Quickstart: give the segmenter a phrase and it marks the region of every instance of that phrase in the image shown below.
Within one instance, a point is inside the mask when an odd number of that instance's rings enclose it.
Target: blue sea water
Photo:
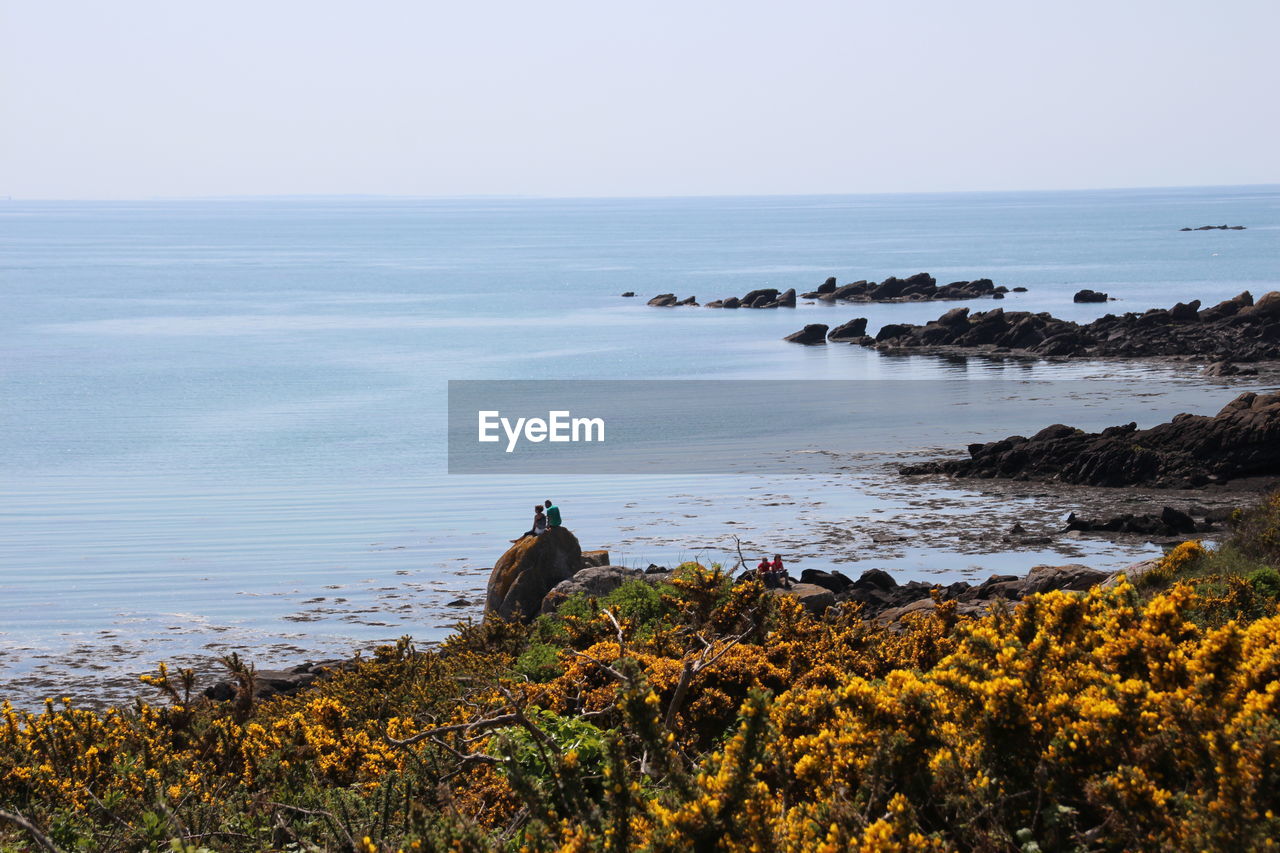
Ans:
[[[762,479],[698,477],[449,477],[445,472],[445,388],[450,379],[865,379],[1118,378],[1162,393],[1085,411],[1047,402],[1043,420],[1097,426],[1134,419],[1153,423],[1174,412],[1215,410],[1241,388],[1205,383],[1171,368],[1090,364],[1019,366],[884,356],[851,346],[797,347],[780,339],[808,322],[925,322],[952,305],[801,306],[790,311],[649,310],[644,299],[664,291],[708,301],[762,287],[811,289],[832,274],[843,282],[928,271],[942,282],[981,277],[1029,290],[1000,302],[1006,310],[1048,311],[1069,319],[1280,289],[1280,187],[889,196],[588,200],[504,199],[300,199],[127,202],[0,202],[0,688],[21,689],[21,681],[76,654],[109,670],[143,671],[156,661],[249,647],[280,658],[318,649],[336,650],[410,633],[429,640],[474,608],[445,608],[451,598],[477,600],[492,562],[527,524],[530,503],[553,496],[586,547],[609,547],[615,561],[636,565],[728,556],[734,526],[758,548],[790,547],[795,569],[833,562],[805,531],[841,525],[855,536],[859,518],[925,512],[912,495],[876,494],[833,473]],[[1005,558],[907,544],[893,557],[836,561],[948,577],[1012,568]],[[1108,305],[1075,305],[1070,297],[1086,286],[1118,297]],[[996,415],[953,443],[1007,435]],[[1101,547],[1095,560],[1120,565],[1134,554]],[[1179,232],[1180,226],[1247,225],[1246,231]],[[933,448],[904,428],[903,451]]]

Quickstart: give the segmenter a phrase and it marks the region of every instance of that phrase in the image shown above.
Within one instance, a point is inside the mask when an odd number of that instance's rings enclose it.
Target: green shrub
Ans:
[[[565,670],[557,647],[546,643],[534,642],[518,657],[514,667],[515,671],[534,682],[543,683],[553,680],[563,674]]]
[[[1269,565],[1255,570],[1248,575],[1248,579],[1257,594],[1272,599],[1280,598],[1280,572]]]

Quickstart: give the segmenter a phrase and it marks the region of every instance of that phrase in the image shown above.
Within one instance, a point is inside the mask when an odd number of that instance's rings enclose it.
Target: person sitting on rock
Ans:
[[[545,509],[547,524],[552,527],[558,527],[562,526],[561,514],[559,509],[549,498],[545,502],[546,511]]]
[[[789,589],[791,585],[790,581],[783,563],[779,554],[775,554],[772,562],[770,566],[770,572],[778,586]]]
[[[535,503],[534,508],[534,526],[525,532],[520,534],[520,539],[512,539],[512,542],[518,542],[526,537],[537,537],[547,531],[547,517],[543,513],[543,505],[540,503]]]
[[[773,570],[774,564],[770,562],[767,556],[761,558],[761,560],[757,567],[757,575],[767,588],[774,589],[782,587],[785,574],[781,575]]]

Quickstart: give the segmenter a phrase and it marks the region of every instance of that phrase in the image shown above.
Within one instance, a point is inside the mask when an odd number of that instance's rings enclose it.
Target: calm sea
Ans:
[[[910,495],[877,494],[836,477],[448,477],[445,472],[445,390],[448,379],[588,378],[935,379],[1117,375],[1179,392],[1082,412],[1047,403],[1043,420],[1095,425],[1214,409],[1237,391],[1162,370],[1091,365],[1007,367],[924,358],[891,359],[847,345],[805,349],[780,340],[806,322],[924,322],[952,306],[941,303],[752,311],[646,309],[643,298],[666,291],[707,301],[761,287],[811,289],[832,274],[843,281],[929,271],[942,282],[980,277],[1029,289],[999,304],[1076,319],[1280,288],[1280,187],[1095,192],[832,197],[617,200],[464,199],[454,200],[319,199],[134,202],[0,202],[0,686],[61,666],[145,669],[157,659],[258,647],[269,657],[348,647],[409,633],[429,640],[474,608],[444,606],[459,597],[475,602],[494,559],[527,524],[533,502],[552,496],[586,547],[610,547],[615,561],[636,565],[726,554],[733,528],[762,550],[786,542],[798,568],[832,565],[820,546],[805,547],[806,530],[837,524],[856,532],[859,517],[923,512]],[[854,569],[882,565],[906,576],[931,571],[960,577],[1010,567],[1006,558],[906,546],[891,559],[852,560]],[[1118,296],[1110,305],[1074,305],[1070,296],[1084,286]],[[1247,231],[1178,232],[1201,224],[1244,224]],[[1097,562],[1124,563],[1133,553],[1100,547]],[[928,449],[904,427],[902,450]],[[1005,436],[996,415],[977,434]]]

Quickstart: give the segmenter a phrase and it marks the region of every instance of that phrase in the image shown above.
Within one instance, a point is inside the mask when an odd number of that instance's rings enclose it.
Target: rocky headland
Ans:
[[[902,466],[903,475],[938,474],[961,478],[992,478],[1054,480],[1067,483],[1106,487],[1147,486],[1158,488],[1193,488],[1247,478],[1280,476],[1280,394],[1260,395],[1252,392],[1240,395],[1214,416],[1180,414],[1168,422],[1140,431],[1135,423],[1110,427],[1096,434],[1060,424],[1050,425],[1031,437],[1011,436],[997,442],[970,444],[968,459],[949,459]]]

